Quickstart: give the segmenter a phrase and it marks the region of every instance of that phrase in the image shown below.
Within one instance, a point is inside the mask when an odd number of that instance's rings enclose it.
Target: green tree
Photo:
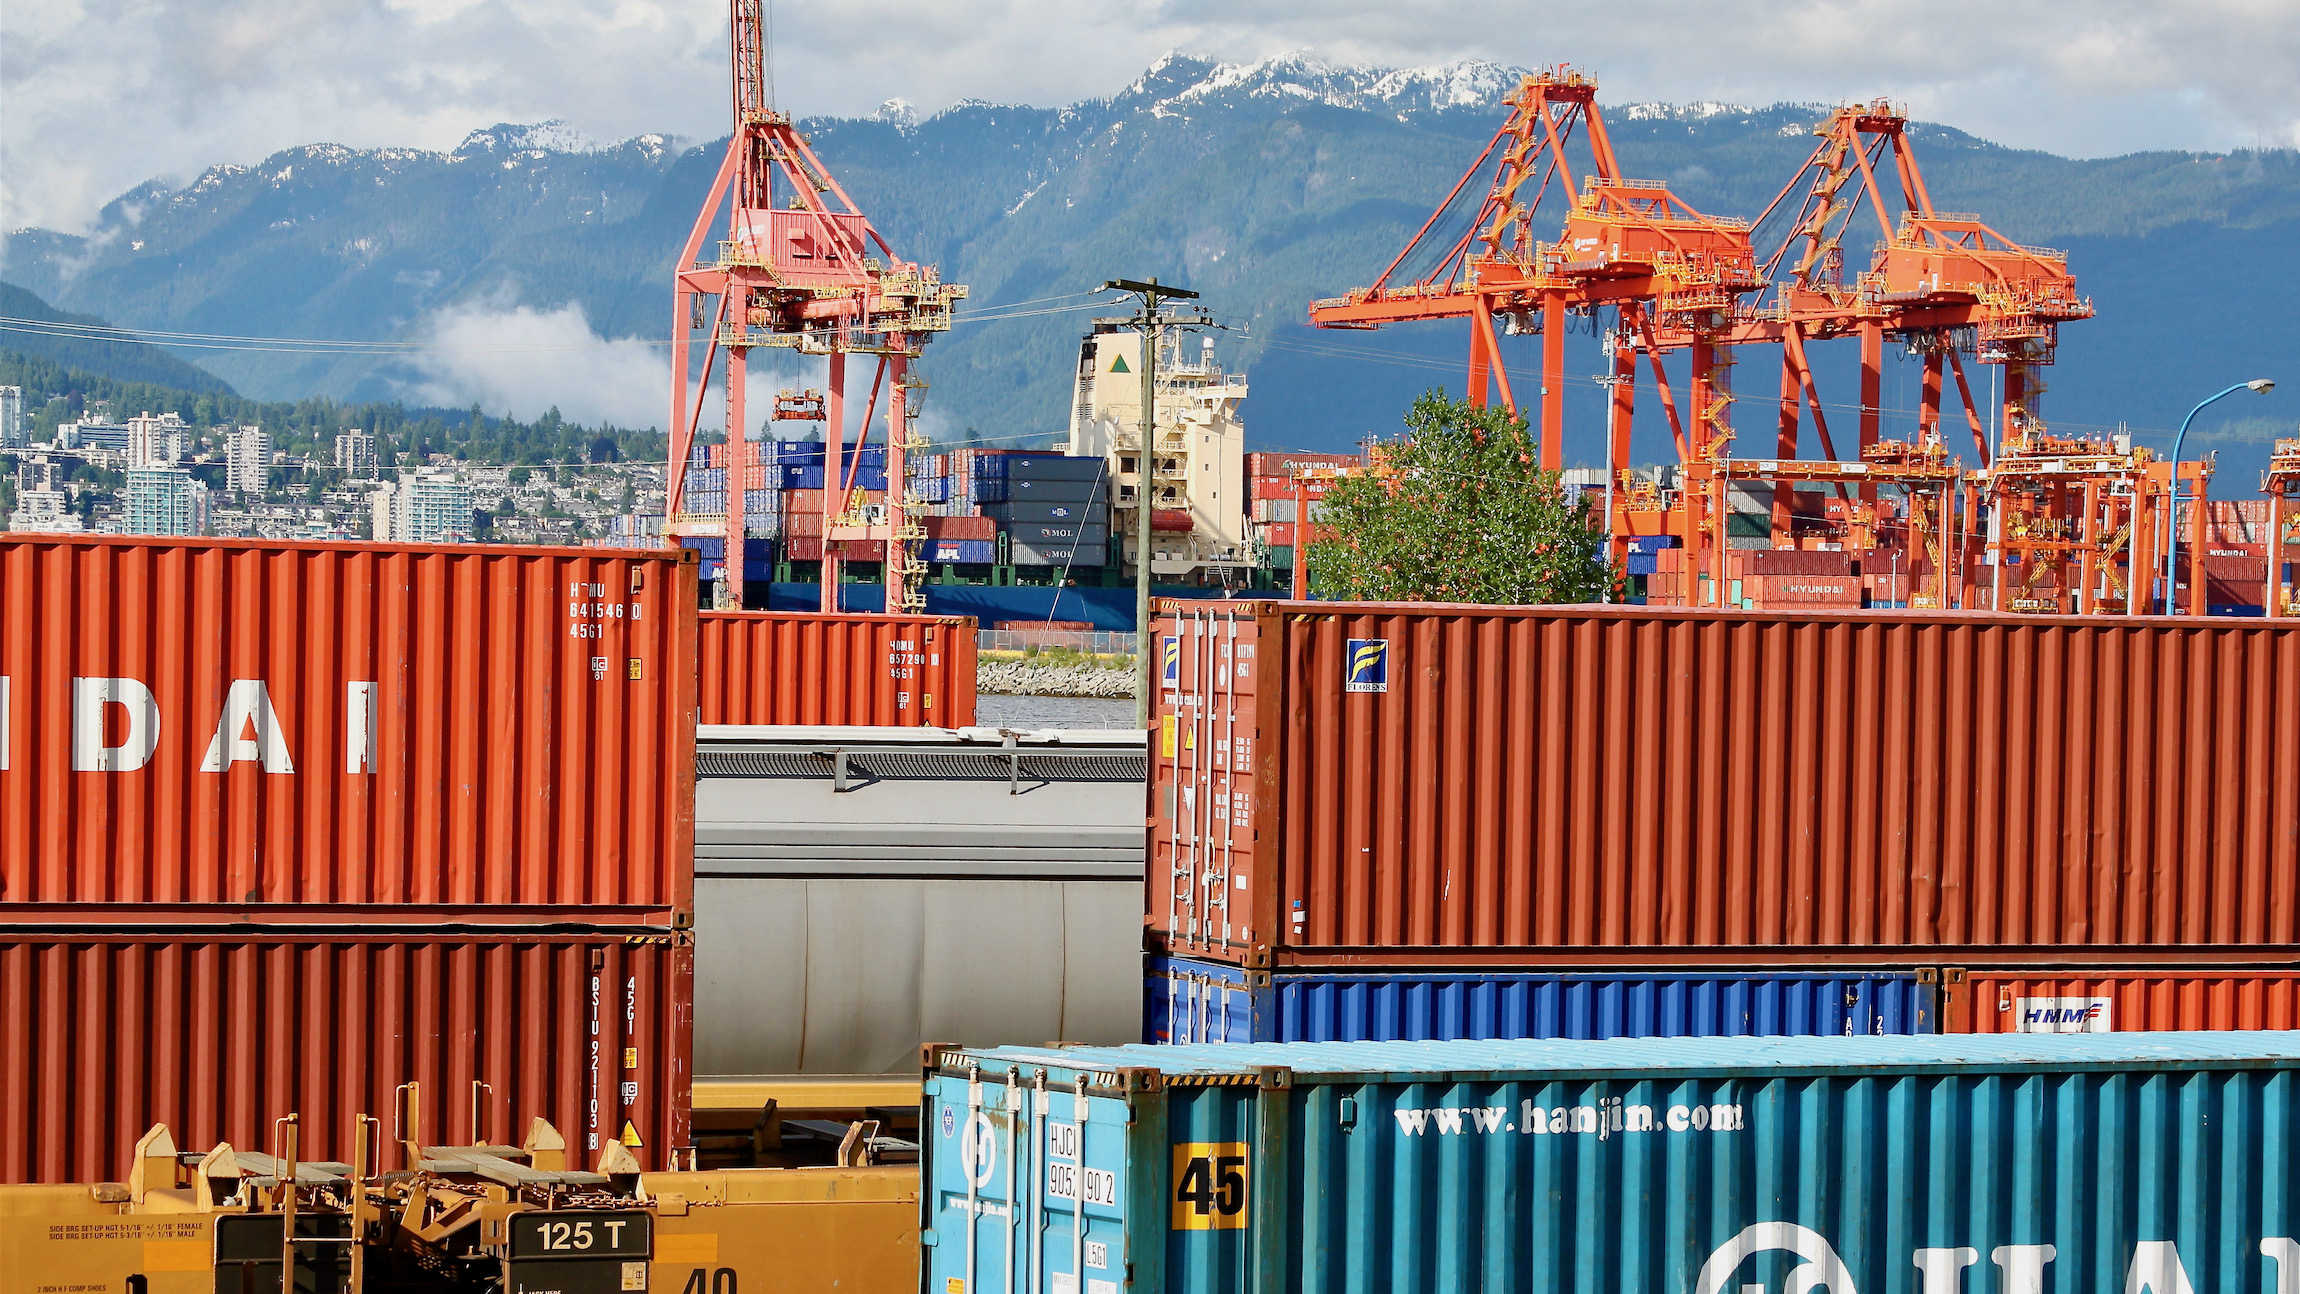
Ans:
[[[1541,470],[1539,446],[1524,420],[1497,408],[1478,408],[1434,390],[1417,399],[1406,414],[1406,436],[1379,445],[1380,472],[1334,481],[1322,505],[1321,522],[1332,534],[1309,545],[1307,556],[1313,588],[1322,597],[1346,600],[1525,604],[1595,602],[1618,584],[1587,502],[1565,502],[1558,472]]]

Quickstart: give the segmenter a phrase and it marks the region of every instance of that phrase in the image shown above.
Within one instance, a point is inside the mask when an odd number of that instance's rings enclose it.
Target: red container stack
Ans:
[[[0,1039],[0,1090],[45,1096],[1,1102],[0,1140],[33,1149],[0,1163],[0,1177],[112,1173],[151,1122],[207,1133],[199,1100],[238,1101],[214,1133],[260,1149],[278,1108],[253,1093],[252,1065],[332,1075],[359,1041],[315,1025],[381,989],[362,978],[390,966],[391,1047],[345,1083],[382,1085],[464,1071],[491,1085],[502,1128],[545,1113],[586,1150],[617,1137],[653,1166],[688,1141],[696,628],[694,557],[674,550],[496,548],[14,536],[0,538]],[[579,1065],[539,1043],[547,1023],[597,1000],[626,1019],[663,1021],[655,1042]],[[423,966],[468,965],[548,936],[566,942],[551,977],[434,975]],[[123,1055],[155,1071],[207,1065],[240,1083],[220,1096],[108,1078]],[[348,1113],[305,1109],[305,1147],[340,1145]],[[431,1127],[470,1097],[427,1083]],[[127,1008],[98,1028],[86,1004],[107,995]],[[618,979],[612,965],[643,946],[649,964]]]

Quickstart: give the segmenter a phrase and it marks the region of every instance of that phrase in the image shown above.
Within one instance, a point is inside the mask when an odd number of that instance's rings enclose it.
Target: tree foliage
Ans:
[[[1432,391],[1417,399],[1406,414],[1406,436],[1378,444],[1375,472],[1333,481],[1323,503],[1321,527],[1332,534],[1308,545],[1312,586],[1320,597],[1344,600],[1525,604],[1596,602],[1618,583],[1586,500],[1567,504],[1558,473],[1541,469],[1538,443],[1522,418]]]

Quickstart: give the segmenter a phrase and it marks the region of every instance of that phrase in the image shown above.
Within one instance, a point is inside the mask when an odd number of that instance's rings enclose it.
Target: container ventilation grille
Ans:
[[[904,781],[1010,781],[1018,773],[1005,754],[984,752],[850,751],[847,755],[847,774],[850,779]],[[698,778],[767,778],[828,780],[835,776],[832,753],[704,750],[696,754]],[[1016,756],[1022,780],[1062,782],[1142,782],[1146,775],[1146,758],[1138,754],[1041,754],[1022,752]]]

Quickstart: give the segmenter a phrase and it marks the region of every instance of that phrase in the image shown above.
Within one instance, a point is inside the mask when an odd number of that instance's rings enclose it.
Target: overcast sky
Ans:
[[[966,97],[1051,105],[1113,93],[1171,48],[1240,61],[1301,49],[1333,62],[1396,66],[1475,58],[1528,66],[1567,60],[1595,72],[1610,102],[1721,100],[1754,104],[1892,95],[1918,113],[2003,142],[2082,156],[2150,148],[2219,149],[2300,143],[2300,4],[2290,0],[1769,0],[1573,0],[1537,5],[1443,0],[831,0],[781,1],[775,13],[778,102],[795,113],[863,113],[900,96],[926,114]],[[601,140],[653,131],[707,139],[727,129],[724,0],[12,0],[0,6],[0,227],[82,227],[105,201],[149,177],[189,178],[213,162],[247,163],[300,142],[451,147],[474,126],[561,118]]]

